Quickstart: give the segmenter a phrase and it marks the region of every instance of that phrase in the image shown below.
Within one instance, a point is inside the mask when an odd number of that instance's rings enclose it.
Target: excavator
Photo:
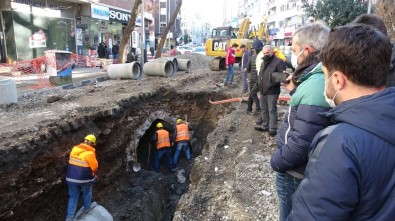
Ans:
[[[251,31],[250,28],[250,24],[251,22],[249,18],[245,18],[240,25],[238,29],[230,26],[224,27],[218,27],[213,29],[211,36],[206,42],[206,55],[215,57],[212,61],[211,66],[211,70],[215,71],[224,70],[226,65],[225,66],[226,49],[235,43],[239,45],[239,47],[244,44],[249,51],[254,38],[257,38],[261,40],[264,35],[266,38],[266,23],[262,22],[259,29]],[[243,52],[238,48],[236,51],[236,63],[239,63],[241,60]]]

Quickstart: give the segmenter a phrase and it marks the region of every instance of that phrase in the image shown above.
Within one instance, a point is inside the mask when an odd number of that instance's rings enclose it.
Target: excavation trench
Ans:
[[[69,151],[72,146],[82,141],[84,135],[91,133],[98,135],[97,155],[99,163],[99,182],[93,186],[93,199],[106,208],[113,216],[115,220],[171,220],[181,195],[187,192],[189,179],[184,183],[178,183],[176,174],[167,171],[165,158],[161,163],[161,173],[155,173],[153,169],[154,149],[149,152],[149,144],[157,122],[163,122],[166,128],[172,129],[178,117],[186,118],[194,127],[192,142],[193,158],[199,155],[203,148],[209,147],[205,137],[216,127],[217,122],[227,109],[228,105],[210,105],[209,99],[215,100],[226,99],[225,95],[218,93],[199,92],[195,93],[179,93],[162,88],[150,93],[140,93],[138,97],[132,97],[118,101],[116,106],[105,108],[83,108],[76,110],[79,114],[66,116],[60,121],[48,123],[46,127],[32,134],[27,138],[21,134],[25,142],[14,145],[26,146],[22,155],[19,151],[20,147],[9,151],[3,162],[10,161],[5,164],[0,164],[2,170],[0,190],[1,197],[0,204],[0,220],[63,220],[65,215],[67,200],[67,187],[64,180]],[[182,151],[178,165],[178,170],[185,170],[184,176],[188,177],[194,162],[188,164]],[[132,168],[136,161],[141,164],[141,170],[135,173]]]

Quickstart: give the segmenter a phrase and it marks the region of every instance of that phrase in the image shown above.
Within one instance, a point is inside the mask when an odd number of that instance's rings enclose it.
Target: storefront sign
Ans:
[[[130,13],[124,12],[114,9],[110,8],[109,11],[109,20],[111,21],[115,21],[123,23],[128,23],[128,20],[129,22],[131,16]]]
[[[139,39],[139,33],[137,31],[133,31],[132,34],[132,48],[136,48],[139,47],[138,41]]]
[[[32,48],[38,48],[47,47],[46,44],[46,33],[41,30],[40,30],[34,34],[33,35],[29,37],[29,47]]]
[[[43,0],[14,0],[10,2],[10,3],[12,10],[15,11],[34,14],[37,15],[51,17],[56,17],[73,18],[74,16],[74,8],[71,4],[62,2],[47,1]]]
[[[79,45],[83,45],[82,36],[82,29],[78,29],[80,28],[76,29],[76,43],[77,47]]]
[[[109,11],[109,21],[116,22],[120,22],[126,24],[128,23],[131,17],[131,14],[127,12],[125,12],[115,9],[110,8]],[[141,17],[138,17],[137,16],[135,25],[137,26],[141,26]]]
[[[94,18],[105,20],[109,20],[109,8],[107,7],[91,4],[91,17]]]

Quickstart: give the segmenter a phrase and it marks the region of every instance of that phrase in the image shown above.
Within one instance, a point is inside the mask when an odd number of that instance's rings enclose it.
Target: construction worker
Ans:
[[[192,131],[193,129],[189,124],[181,119],[177,119],[176,131],[175,136],[175,144],[176,148],[174,156],[174,161],[173,161],[175,165],[177,164],[181,150],[184,149],[186,156],[187,160],[189,161],[191,160],[190,145],[190,140],[189,131]]]
[[[92,187],[92,183],[96,181],[97,177],[95,173],[98,168],[98,163],[95,152],[96,138],[94,135],[90,134],[84,138],[84,143],[74,146],[70,154],[67,171],[66,180],[68,187],[68,193],[69,197],[66,217],[66,221],[73,220],[75,216],[80,192],[82,192],[83,198],[84,213],[88,213],[91,209]]]
[[[166,157],[168,162],[168,166],[171,171],[174,172],[173,159],[172,161],[171,153],[172,155],[171,150],[170,133],[166,130],[164,128],[162,123],[157,123],[156,128],[157,126],[157,131],[155,132],[153,137],[151,141],[152,145],[152,146],[156,146],[156,152],[154,162],[154,170],[159,173],[159,168],[160,160],[164,154]]]

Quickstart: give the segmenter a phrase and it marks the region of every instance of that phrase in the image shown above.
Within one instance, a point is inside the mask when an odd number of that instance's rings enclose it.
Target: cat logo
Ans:
[[[227,43],[226,42],[214,41],[213,44],[213,49],[211,50],[216,51],[226,51],[226,47]]]

